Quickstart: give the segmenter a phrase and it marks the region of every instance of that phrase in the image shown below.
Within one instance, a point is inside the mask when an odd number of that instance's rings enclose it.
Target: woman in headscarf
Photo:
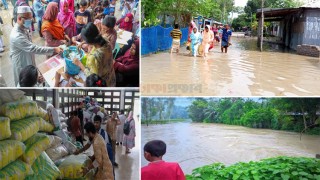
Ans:
[[[133,23],[133,15],[132,13],[128,13],[125,17],[120,19],[116,24],[119,25],[119,28],[124,30],[132,32],[130,31],[132,31]]]
[[[120,73],[122,75],[123,79],[123,81],[121,82],[123,86],[127,86],[130,85],[130,87],[133,86],[138,86],[139,82],[139,39],[136,39],[133,44],[132,44],[130,49],[128,49],[124,56],[122,56],[115,60],[114,67],[116,73]]]
[[[202,52],[203,57],[206,57],[211,43],[212,43],[213,39],[213,35],[214,37],[212,30],[211,32],[210,27],[211,26],[207,25],[206,24],[205,29],[202,34],[202,40],[203,54]]]
[[[68,9],[71,10],[72,14],[73,13],[75,12],[74,5],[74,0],[60,0],[60,12],[62,12],[64,8],[64,5],[67,1],[68,5]]]
[[[108,87],[114,87],[116,84],[116,79],[114,70],[113,65],[113,59],[112,50],[110,45],[101,35],[99,31],[95,25],[91,22],[89,22],[89,23],[85,25],[81,31],[81,36],[82,38],[87,44],[92,46],[90,53],[88,53],[87,57],[86,66],[83,65],[79,60],[75,58],[73,61],[73,63],[81,68],[81,70],[85,72],[86,76],[88,76],[92,74],[96,74],[100,77],[106,81],[107,88]]]
[[[198,48],[201,42],[201,34],[199,33],[197,28],[195,27],[193,30],[193,31],[190,36],[191,42],[191,48],[192,52],[191,50],[193,56],[196,57],[198,53]]]
[[[67,34],[69,38],[70,37],[76,36],[76,32],[75,19],[74,14],[69,8],[69,6],[68,1],[62,1],[61,7],[62,5],[62,12],[61,9],[58,15],[58,19],[60,23],[64,29],[65,34]]]
[[[43,23],[41,29],[41,31],[45,39],[45,45],[51,47],[56,47],[63,44],[67,44],[67,42],[66,40],[70,41],[69,37],[64,33],[64,29],[63,28],[59,22],[57,18],[58,14],[58,4],[54,2],[50,2],[47,7],[46,11],[43,17]]]
[[[131,150],[134,146],[135,148],[135,139],[136,133],[135,126],[135,122],[133,118],[133,113],[131,110],[130,112],[127,119],[125,121],[125,125],[128,121],[130,124],[130,131],[128,135],[124,134],[123,142],[123,146],[127,147],[126,148],[126,153],[130,153],[130,148]]]
[[[196,28],[196,24],[192,21],[194,20],[192,20],[189,25],[188,32],[188,41],[191,42],[190,36],[192,33],[194,28]]]

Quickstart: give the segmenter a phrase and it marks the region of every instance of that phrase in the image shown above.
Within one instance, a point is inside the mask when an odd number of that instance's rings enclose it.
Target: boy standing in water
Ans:
[[[222,29],[222,36],[221,47],[221,51],[223,54],[223,49],[225,49],[225,53],[227,53],[228,46],[232,44],[230,43],[232,32],[229,28],[229,25],[227,24],[226,23],[225,28]]]
[[[176,23],[174,28],[170,33],[171,37],[173,38],[171,52],[172,53],[175,48],[176,50],[176,52],[179,53],[180,43],[180,41],[182,37],[182,33],[180,29],[179,30],[179,25],[177,24]]]
[[[163,141],[159,140],[153,140],[145,144],[144,149],[144,156],[146,160],[150,162],[149,164],[141,169],[141,180],[184,180],[186,179],[184,174],[178,163],[172,162],[166,162],[162,160],[163,155],[166,153],[166,145]]]

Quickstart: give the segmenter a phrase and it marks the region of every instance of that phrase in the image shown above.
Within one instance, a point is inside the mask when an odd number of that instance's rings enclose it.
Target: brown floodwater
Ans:
[[[320,152],[320,136],[303,135],[300,142],[300,134],[291,132],[270,130],[268,129],[253,129],[244,127],[219,124],[176,123],[172,124],[141,126],[142,140],[142,152],[141,165],[144,166],[148,164],[143,155],[143,146],[147,141],[157,139],[165,141],[167,145],[167,152],[164,156],[164,161],[178,162],[186,174],[190,174],[194,168],[218,162],[230,165],[240,161],[245,162],[259,160],[265,158],[280,156],[296,156],[313,157]]]
[[[156,53],[142,58],[141,86],[143,95],[154,95],[158,96],[173,95],[183,95],[187,96],[191,95],[230,96],[320,96],[320,67],[319,58],[310,57],[298,55],[294,52],[283,49],[278,45],[265,44],[263,52],[258,51],[255,38],[239,38],[233,37],[232,44],[229,48],[227,54],[221,53],[219,44],[216,44],[213,51],[209,52],[209,56],[205,59],[201,57],[188,57],[184,46],[180,55],[174,54],[171,55],[167,52]]]

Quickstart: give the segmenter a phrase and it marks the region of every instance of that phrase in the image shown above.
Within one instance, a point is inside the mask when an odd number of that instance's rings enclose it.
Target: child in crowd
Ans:
[[[44,14],[44,7],[41,0],[34,0],[33,5],[34,12],[36,17],[36,20],[38,25],[38,29],[40,37],[43,37],[42,32],[41,34],[42,18]]]
[[[96,74],[92,74],[86,78],[86,87],[107,87],[106,82],[105,80],[104,80]]]
[[[80,9],[75,12],[76,26],[76,33],[79,34],[80,34],[83,27],[89,22],[91,22],[91,16],[89,11],[87,10],[86,9],[88,4],[86,0],[81,0],[80,5]]]
[[[159,140],[152,140],[145,144],[144,149],[144,156],[146,160],[150,162],[147,166],[141,168],[141,180],[164,180],[162,179],[171,180],[184,180],[186,179],[183,172],[178,163],[172,162],[166,162],[162,160],[163,155],[166,153],[166,145],[163,141]]]
[[[24,87],[34,87],[39,86],[41,84],[43,84],[43,86],[45,86],[44,81],[43,75],[39,74],[39,70],[35,66],[31,65],[29,65],[22,69],[19,75],[19,85],[17,86]],[[36,84],[38,83],[40,84],[39,85]]]

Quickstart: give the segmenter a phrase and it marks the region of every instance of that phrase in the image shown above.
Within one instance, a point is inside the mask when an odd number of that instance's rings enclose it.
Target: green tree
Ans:
[[[196,98],[188,108],[188,112],[189,116],[190,117],[192,121],[197,122],[203,122],[203,121],[205,118],[204,110],[208,105],[208,101],[206,99],[202,98]]]

